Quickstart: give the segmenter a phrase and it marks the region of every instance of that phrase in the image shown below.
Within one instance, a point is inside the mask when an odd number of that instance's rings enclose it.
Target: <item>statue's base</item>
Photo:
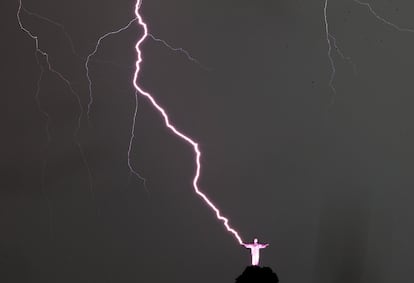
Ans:
[[[252,266],[248,266],[240,276],[236,279],[236,283],[278,283],[279,281],[277,274],[269,267]]]

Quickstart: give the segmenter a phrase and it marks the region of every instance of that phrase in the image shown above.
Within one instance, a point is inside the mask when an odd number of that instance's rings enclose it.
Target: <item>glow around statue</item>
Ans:
[[[249,244],[242,244],[243,246],[250,249],[251,251],[252,261],[252,265],[255,266],[259,265],[260,251],[260,249],[266,248],[269,244],[262,244],[258,243],[258,239],[256,238],[255,238],[253,243]]]

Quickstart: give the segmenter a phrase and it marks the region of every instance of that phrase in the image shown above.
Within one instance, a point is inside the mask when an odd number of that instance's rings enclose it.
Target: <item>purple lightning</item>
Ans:
[[[126,30],[138,19],[135,17],[129,21],[126,25],[113,31],[106,33],[100,37],[99,37],[93,50],[86,58],[85,65],[86,75],[88,82],[89,96],[89,100],[87,108],[87,112],[88,122],[90,119],[90,115],[91,107],[93,103],[92,86],[92,82],[90,74],[89,64],[93,56],[95,56],[98,51],[100,45],[103,40],[110,36],[121,33],[121,32]],[[168,43],[164,40],[156,37],[148,32],[147,36],[156,42],[160,43],[172,51],[175,52],[183,53],[189,61],[191,61],[206,70],[211,70],[204,66],[185,49],[180,47],[175,47]],[[64,30],[62,25],[52,21],[47,20],[60,27]],[[72,43],[72,49],[74,49]],[[38,16],[42,18],[44,17]]]
[[[222,221],[224,225],[228,232],[232,233],[239,243],[239,244],[243,244],[243,242],[237,231],[232,228],[229,224],[229,220],[221,215],[219,210],[208,198],[205,194],[201,192],[198,186],[198,182],[200,175],[201,168],[201,164],[200,160],[201,154],[198,143],[197,143],[189,137],[178,130],[175,126],[171,124],[168,116],[166,112],[155,100],[151,95],[151,94],[145,91],[139,86],[138,82],[139,74],[141,66],[142,58],[142,53],[140,47],[149,35],[147,24],[144,21],[139,11],[143,0],[137,0],[135,7],[135,14],[138,20],[139,25],[143,28],[143,35],[138,41],[135,47],[137,53],[136,68],[133,79],[133,84],[135,88],[142,96],[146,97],[162,116],[164,119],[165,125],[177,136],[188,143],[192,146],[195,154],[196,172],[194,176],[193,182],[193,186],[194,190],[215,213],[217,218]]]
[[[148,32],[147,26],[139,13],[142,0],[138,0],[136,4],[135,11],[136,17],[128,22],[128,24],[114,31],[106,33],[98,39],[94,49],[86,58],[85,62],[86,76],[88,81],[89,99],[87,107],[87,117],[89,122],[90,109],[93,103],[92,86],[92,81],[90,77],[89,64],[92,58],[97,52],[102,40],[112,35],[117,34],[129,28],[134,22],[138,20],[139,24],[144,30],[144,34],[137,43],[136,47],[138,58],[136,62],[136,69],[133,83],[136,90],[135,97],[135,108],[132,122],[131,137],[128,149],[128,166],[132,174],[142,180],[145,186],[146,180],[137,172],[133,168],[130,159],[134,137],[135,124],[138,110],[138,93],[146,97],[160,113],[164,118],[165,124],[173,133],[193,146],[195,155],[196,169],[196,173],[193,180],[193,186],[195,191],[216,214],[217,218],[222,221],[227,231],[233,234],[239,243],[244,244],[237,231],[230,227],[228,219],[222,216],[218,209],[198,187],[198,182],[201,169],[201,165],[200,161],[201,153],[196,142],[175,128],[170,122],[166,112],[153,98],[150,94],[141,89],[137,82],[140,69],[140,64],[142,61],[140,46],[145,39],[149,38],[157,42],[161,43],[172,51],[182,53],[191,61],[195,63],[204,69],[208,70],[210,69],[204,66],[187,51],[182,48],[178,48],[174,47],[165,41],[156,37]],[[34,16],[53,24],[61,28],[70,42],[72,51],[77,57],[82,58],[76,52],[71,39],[64,26],[54,21],[27,10],[23,6],[21,0],[19,0],[19,7],[17,16],[21,29],[27,33],[36,43],[36,54],[40,54],[44,56],[48,66],[48,70],[60,77],[68,86],[73,94],[78,100],[80,109],[80,113],[78,119],[78,126],[75,132],[75,138],[80,128],[84,111],[79,96],[74,90],[69,80],[65,78],[62,74],[54,70],[50,62],[48,53],[39,48],[39,44],[38,37],[25,28],[21,22],[20,17],[21,10],[23,10],[32,16]],[[87,166],[86,158],[79,143],[77,143],[81,152],[82,157]],[[39,100],[38,102],[39,110],[48,118],[48,114],[41,109]],[[36,94],[36,99],[38,99],[40,88],[39,85]],[[38,85],[43,74],[43,67],[41,67],[41,73]],[[90,172],[88,165],[87,170]],[[91,182],[92,178],[90,174]]]
[[[92,81],[90,74],[90,70],[89,65],[93,56],[97,53],[102,41],[108,37],[118,34],[126,30],[136,21],[137,21],[137,17],[134,17],[124,26],[113,31],[106,33],[100,37],[98,39],[92,52],[87,55],[84,65],[86,72],[86,76],[88,83],[88,89],[89,99],[87,107],[87,119],[90,124],[90,113],[93,102]],[[132,121],[131,133],[129,143],[127,154],[127,162],[130,173],[142,181],[142,182],[148,194],[148,189],[146,185],[146,179],[139,173],[134,169],[130,158],[132,150],[134,138],[135,138],[135,131],[136,119],[138,111],[138,95],[136,90],[134,96],[135,102],[135,106]],[[166,47],[174,52],[180,52],[184,54],[187,58],[189,60],[195,63],[204,69],[208,70],[208,68],[204,67],[198,60],[191,56],[188,51],[180,47],[174,47],[166,42],[167,41],[157,38],[150,34],[147,35],[155,41],[161,43]],[[56,25],[60,27],[64,30],[63,25],[57,23],[49,20],[49,21]],[[38,16],[42,18],[44,17]]]
[[[84,61],[84,67],[86,71],[86,76],[88,83],[88,93],[89,99],[87,105],[87,112],[86,110],[88,124],[90,124],[90,114],[92,105],[94,101],[92,90],[92,81],[90,73],[90,64],[93,58],[96,54],[103,40],[113,35],[116,35],[128,29],[137,20],[136,16],[125,25],[113,31],[107,32],[98,38],[92,52],[85,57],[83,57],[77,53],[71,37],[63,24],[28,10],[21,4],[21,10],[29,15],[52,24],[60,29],[69,42],[73,54],[80,59]],[[134,96],[135,102],[135,107],[133,115],[130,139],[127,154],[127,164],[131,174],[138,178],[143,184],[148,194],[148,189],[146,185],[146,179],[133,168],[130,157],[132,152],[133,142],[135,138],[135,129],[136,119],[138,112],[138,94],[135,90]],[[40,63],[37,54],[47,55],[45,51],[37,50],[36,55],[36,59],[41,69],[41,73],[39,78],[38,85],[35,97],[38,105],[39,111],[46,117],[46,129],[48,142],[50,142],[49,123],[50,118],[47,112],[42,109],[39,97],[40,87],[39,85],[44,72],[43,67]],[[150,34],[147,35],[155,41],[162,44],[173,52],[183,53],[187,58],[189,60],[206,70],[211,70],[204,66],[186,50],[180,47],[174,47],[165,41]],[[80,117],[79,119],[78,128],[76,132],[80,129]],[[70,80],[64,80],[68,85]],[[83,159],[86,159],[82,152],[81,151]],[[49,59],[47,56],[47,61],[50,66]],[[104,63],[109,63],[104,61],[100,61]],[[60,76],[63,79],[63,75]],[[92,180],[91,176],[90,174],[90,179]]]

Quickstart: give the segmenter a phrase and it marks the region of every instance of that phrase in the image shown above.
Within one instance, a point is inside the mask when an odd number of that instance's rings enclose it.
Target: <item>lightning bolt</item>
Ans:
[[[331,37],[329,29],[328,14],[328,0],[325,0],[324,7],[323,12],[324,10],[324,12],[325,34],[328,47],[327,55],[330,63],[331,69],[331,74],[329,80],[329,86],[336,97],[337,92],[334,84],[333,84],[336,72],[336,69],[334,61],[332,55],[332,50]],[[333,103],[334,96],[332,99],[331,103]]]
[[[86,75],[88,82],[89,96],[89,100],[88,104],[87,111],[88,120],[90,120],[90,115],[91,107],[93,103],[92,86],[92,82],[90,74],[89,64],[93,56],[95,56],[100,46],[102,41],[108,37],[119,33],[128,29],[134,22],[139,18],[135,17],[129,21],[126,25],[116,30],[109,32],[105,33],[105,34],[98,38],[97,42],[92,52],[86,57],[85,66],[86,71]],[[164,40],[156,37],[148,32],[148,37],[156,42],[161,43],[166,47],[172,51],[184,54],[188,60],[196,64],[202,68],[206,70],[211,70],[208,68],[203,65],[186,50],[180,47],[175,47],[168,43]],[[56,23],[54,24],[61,25]]]
[[[103,40],[109,37],[120,33],[128,29],[137,19],[136,17],[132,19],[125,25],[113,31],[106,33],[99,37],[91,53],[90,53],[85,57],[81,56],[76,50],[71,37],[67,31],[64,25],[58,22],[34,12],[30,11],[22,5],[19,8],[27,14],[49,23],[59,28],[69,42],[72,53],[84,62],[84,67],[86,71],[86,76],[88,83],[88,96],[89,100],[87,104],[87,121],[90,126],[90,113],[93,102],[92,83],[89,66],[97,52]],[[143,183],[147,193],[149,192],[145,182],[147,182],[145,178],[133,168],[130,157],[135,137],[134,133],[138,108],[138,97],[135,91],[135,107],[132,122],[131,134],[127,154],[127,162],[130,173],[139,179]],[[185,49],[180,47],[174,47],[164,40],[149,34],[149,37],[155,41],[162,44],[173,52],[182,53],[187,57],[187,59],[198,65],[205,70],[211,70],[203,65]],[[44,111],[41,105],[39,97],[40,86],[37,87],[36,98],[39,110],[46,118],[46,129],[48,141],[50,141],[49,125],[50,119],[48,113]],[[38,57],[36,57],[38,64],[41,68],[41,73],[38,84],[40,84],[41,77],[43,76],[44,70],[39,61]],[[114,64],[113,62],[109,62],[95,59],[93,61]],[[82,150],[81,155],[86,163],[86,157]],[[79,131],[81,117],[79,117],[78,129]],[[48,54],[44,51],[40,50],[42,54]],[[92,181],[92,176],[90,173],[90,180]],[[67,79],[64,82],[69,83]],[[62,78],[64,76],[59,73]]]
[[[336,72],[335,62],[332,56],[333,45],[335,49],[338,54],[342,59],[348,61],[353,67],[353,71],[355,75],[357,72],[356,66],[352,60],[352,58],[345,55],[339,47],[337,43],[337,39],[330,33],[328,17],[328,4],[329,0],[325,0],[324,3],[324,10],[323,8],[326,41],[328,48],[327,55],[330,63],[331,69],[331,74],[329,80],[329,86],[334,94],[336,95],[337,92],[334,83]],[[389,21],[383,17],[378,14],[369,3],[358,0],[352,0],[356,3],[367,8],[372,15],[380,21],[385,24],[400,32],[407,32],[414,33],[414,29],[407,28],[401,27],[396,24]]]
[[[133,84],[138,93],[148,99],[153,106],[159,113],[163,117],[166,127],[171,130],[172,133],[190,145],[193,149],[195,157],[196,171],[193,180],[193,188],[195,192],[215,213],[217,219],[221,221],[228,232],[232,234],[241,245],[243,242],[237,231],[229,225],[229,220],[221,214],[219,210],[199,188],[198,184],[201,168],[201,161],[200,163],[201,153],[198,143],[188,136],[179,130],[173,125],[171,123],[167,113],[156,101],[151,94],[142,89],[138,83],[140,70],[141,70],[142,57],[142,53],[140,48],[142,43],[149,37],[148,27],[146,23],[143,19],[140,13],[140,8],[143,0],[137,0],[135,7],[135,14],[139,24],[143,30],[143,34],[136,44],[135,47],[137,55],[136,68],[133,79]]]
[[[387,20],[379,15],[372,7],[369,3],[358,1],[360,0],[352,0],[356,3],[363,6],[366,6],[372,15],[385,24],[392,27],[398,31],[403,32],[407,32],[414,33],[414,29],[404,28],[397,25]]]
[[[135,7],[135,13],[136,17],[129,21],[128,24],[116,30],[109,32],[98,38],[95,47],[85,60],[85,65],[86,75],[88,82],[88,90],[89,98],[87,110],[87,114],[88,122],[90,119],[90,113],[93,102],[92,83],[89,66],[93,56],[96,54],[102,41],[112,35],[117,34],[127,29],[137,20],[139,25],[144,31],[143,35],[138,41],[136,45],[137,56],[136,69],[134,75],[133,84],[136,90],[135,95],[135,107],[132,121],[131,134],[128,150],[128,165],[130,172],[146,184],[146,180],[139,173],[135,171],[131,163],[130,157],[134,138],[135,127],[138,110],[138,94],[140,94],[149,100],[159,113],[163,116],[165,124],[174,134],[185,141],[192,146],[195,154],[196,171],[193,180],[193,187],[196,194],[215,212],[217,219],[221,221],[228,232],[232,234],[241,245],[243,242],[237,231],[229,225],[229,220],[221,214],[219,210],[199,188],[198,184],[201,168],[201,152],[197,143],[191,138],[180,131],[170,123],[167,113],[155,100],[149,93],[145,91],[138,85],[138,81],[142,56],[140,48],[141,44],[148,38],[162,44],[174,52],[182,53],[191,61],[206,70],[210,70],[194,58],[189,52],[182,48],[177,48],[166,42],[166,41],[156,37],[148,32],[147,24],[143,20],[139,12],[142,1],[138,0]],[[21,29],[27,33],[35,42],[36,46],[36,55],[39,53],[45,57],[49,71],[55,74],[65,82],[77,99],[79,104],[80,110],[78,121],[78,126],[75,132],[76,137],[81,126],[81,122],[84,111],[79,96],[74,90],[69,80],[65,78],[62,74],[53,69],[49,59],[48,53],[39,48],[39,41],[37,36],[24,27],[20,19],[21,10],[32,16],[39,18],[59,27],[64,33],[70,43],[72,51],[78,58],[83,59],[76,51],[72,41],[64,26],[54,21],[37,14],[24,9],[21,0],[19,0],[19,8],[17,14],[18,21]],[[41,73],[36,94],[36,99],[39,99],[40,86],[40,81],[44,71],[41,65]],[[39,109],[49,120],[49,115],[41,107],[40,100],[38,100]],[[77,143],[86,164],[86,159],[82,149],[79,143]],[[51,137],[48,132],[48,139]],[[89,166],[87,171],[90,173]]]
[[[59,24],[34,13],[30,12],[23,8],[22,0],[18,0],[18,9],[16,15],[17,19],[20,29],[28,35],[35,43],[35,54],[36,60],[39,65],[41,69],[40,77],[37,84],[37,90],[35,95],[40,112],[45,115],[47,120],[46,123],[47,134],[48,144],[50,141],[50,136],[49,127],[50,117],[47,112],[43,110],[41,106],[39,97],[40,93],[40,82],[44,74],[44,70],[37,55],[39,54],[45,59],[47,66],[48,71],[52,73],[62,80],[66,85],[72,94],[75,98],[78,104],[79,108],[79,112],[77,120],[77,125],[74,131],[74,142],[78,148],[82,160],[87,170],[88,177],[89,183],[89,187],[92,199],[94,200],[93,183],[93,179],[92,175],[86,156],[82,147],[80,143],[77,139],[78,138],[78,134],[81,128],[81,123],[84,111],[80,97],[77,93],[72,86],[71,82],[61,73],[54,69],[50,61],[50,57],[48,53],[40,48],[39,38],[23,25],[21,18],[21,12],[24,11],[28,12],[29,15],[33,15],[37,17],[48,21],[59,26]],[[74,51],[74,48],[71,50]]]
[[[93,103],[92,86],[92,81],[90,77],[90,75],[89,64],[92,57],[96,54],[101,43],[104,39],[112,35],[117,34],[129,28],[132,24],[134,22],[138,19],[137,18],[133,18],[135,19],[130,20],[128,24],[114,31],[113,31],[106,33],[100,37],[98,39],[94,49],[93,50],[87,57],[85,63],[86,75],[88,82],[89,96],[89,100],[87,108],[87,113],[88,121],[90,121],[90,113],[91,107]]]
[[[76,50],[72,39],[68,32],[66,30],[65,26],[60,23],[57,22],[41,15],[37,13],[30,11],[23,6],[22,5],[22,10],[27,14],[47,22],[61,29],[64,35],[69,42],[71,49],[72,53],[79,58],[82,59],[82,56],[78,54]]]
[[[78,103],[79,107],[78,124],[75,130],[75,136],[77,136],[81,126],[81,122],[83,114],[83,107],[79,96],[73,88],[71,83],[64,75],[53,68],[49,58],[49,54],[45,51],[40,48],[38,36],[33,34],[28,29],[23,26],[21,19],[21,12],[23,9],[22,0],[18,0],[19,4],[17,15],[18,23],[21,30],[25,32],[28,36],[34,40],[35,44],[35,54],[39,53],[45,58],[48,68],[48,70],[60,78],[67,86],[70,91],[76,99]]]
[[[44,116],[46,121],[45,125],[46,137],[47,138],[46,147],[47,149],[49,146],[51,141],[51,137],[49,128],[50,120],[50,116],[43,108],[40,99],[41,84],[43,77],[45,71],[43,66],[40,62],[38,57],[38,53],[36,51],[35,55],[36,61],[40,69],[39,77],[37,82],[37,86],[35,94],[35,98],[38,109],[40,113]],[[41,173],[41,192],[46,201],[46,203],[49,215],[49,233],[51,238],[53,238],[53,212],[51,202],[45,190],[46,182],[46,177],[47,159],[48,158],[44,157],[42,162]]]
[[[91,108],[93,103],[92,80],[90,74],[90,70],[89,65],[92,59],[96,54],[103,40],[109,37],[120,33],[128,29],[139,18],[135,17],[122,27],[110,32],[108,32],[99,37],[94,48],[91,53],[87,55],[84,66],[86,71],[86,76],[88,83],[88,91],[89,99],[87,107],[87,118],[90,125],[90,116]],[[135,137],[135,130],[136,120],[138,108],[138,96],[136,91],[135,93],[135,107],[133,116],[132,121],[132,125],[130,139],[127,154],[127,162],[130,173],[137,177],[143,183],[147,193],[149,192],[146,183],[146,179],[139,173],[134,169],[130,158]],[[187,58],[189,60],[203,68],[207,70],[208,68],[205,67],[186,50],[180,47],[174,47],[166,42],[166,41],[155,37],[155,36],[148,34],[148,36],[157,42],[161,43],[169,49],[175,52],[183,53]],[[52,21],[54,23],[62,27],[63,26]]]
[[[337,39],[331,34],[329,34],[329,35],[332,40],[333,45],[336,51],[342,59],[343,60],[347,61],[352,65],[353,69],[353,72],[356,76],[357,72],[357,67],[355,63],[353,62],[351,57],[345,55],[343,51],[342,51],[337,43]]]
[[[105,34],[98,39],[96,44],[92,52],[85,58],[78,54],[76,50],[71,37],[66,30],[64,25],[41,15],[28,10],[23,6],[21,6],[22,10],[26,13],[32,16],[47,22],[61,29],[63,33],[67,39],[69,41],[72,53],[81,60],[85,60],[86,77],[88,81],[89,99],[87,109],[87,120],[90,125],[90,110],[93,102],[92,89],[92,81],[90,77],[89,68],[89,64],[92,58],[97,52],[102,40],[112,35],[117,34],[129,28],[136,19],[137,18],[132,19],[127,25],[115,31],[110,32]],[[134,137],[134,132],[137,113],[138,101],[135,93],[135,107],[132,130],[131,137],[128,150],[128,165],[130,172],[143,182],[145,188],[147,192],[146,179],[134,169],[130,162],[130,155],[132,148],[132,144]],[[46,130],[47,134],[48,144],[50,143],[50,139],[49,126],[50,118],[47,112],[42,109],[39,97],[40,89],[40,82],[44,72],[44,68],[41,65],[39,61],[38,56],[35,57],[41,69],[40,77],[38,83],[36,94],[36,99],[38,106],[39,110],[46,118]],[[44,183],[44,177],[47,164],[47,160],[46,159],[42,168],[42,183]],[[86,159],[84,155],[82,157]],[[36,51],[36,55],[38,54]]]
[[[27,14],[34,17],[47,22],[57,27],[61,30],[68,41],[69,42],[72,53],[78,58],[83,61],[87,60],[88,58],[83,56],[78,53],[76,49],[72,39],[70,35],[66,30],[65,26],[62,24],[49,18],[43,16],[37,13],[30,11],[22,5],[22,10]],[[115,63],[116,62],[102,60],[94,59],[93,61],[96,62],[113,65],[117,67],[124,67],[120,65]],[[91,61],[92,58],[89,58],[89,61]]]
[[[147,183],[146,179],[134,169],[132,164],[131,163],[131,158],[130,158],[132,150],[133,144],[133,142],[135,138],[135,128],[138,111],[138,92],[136,91],[134,92],[135,104],[134,113],[133,115],[131,131],[130,139],[127,154],[127,162],[130,172],[140,180],[141,180],[148,194],[149,192],[146,183]]]
[[[187,58],[189,60],[201,67],[203,69],[209,71],[212,69],[208,67],[207,67],[202,64],[195,58],[186,50],[180,47],[174,47],[170,44],[164,40],[156,37],[150,33],[147,34],[148,38],[150,38],[156,42],[163,44],[166,47],[171,50],[175,52],[183,53]]]
[[[105,39],[113,35],[118,34],[128,29],[137,19],[136,17],[129,21],[126,25],[116,30],[106,33],[98,38],[97,42],[93,50],[86,58],[85,65],[86,75],[88,82],[89,100],[87,108],[87,113],[88,121],[90,124],[90,113],[93,102],[92,85],[92,80],[90,76],[90,72],[89,65],[92,57],[96,54],[101,43]],[[142,182],[147,193],[149,192],[146,184],[147,182],[145,178],[132,167],[130,156],[132,151],[133,143],[135,136],[135,129],[136,119],[138,111],[138,96],[135,91],[135,102],[134,115],[133,113],[131,132],[130,139],[128,147],[127,156],[127,164],[131,174],[137,177]]]
[[[17,17],[20,29],[26,33],[35,43],[35,52],[36,60],[40,68],[40,72],[35,97],[39,111],[43,114],[46,120],[46,132],[48,145],[51,138],[49,128],[50,120],[50,116],[42,107],[40,100],[40,86],[45,70],[39,58],[39,54],[43,57],[47,66],[47,70],[61,79],[65,84],[75,98],[79,106],[79,113],[77,121],[77,126],[74,131],[75,141],[79,149],[83,161],[88,171],[91,191],[92,193],[92,175],[90,170],[83,150],[77,139],[81,126],[82,118],[84,114],[84,110],[79,96],[72,86],[71,82],[61,73],[54,69],[50,61],[50,57],[48,53],[40,48],[39,40],[38,36],[25,27],[21,20],[21,15],[22,11],[29,15],[41,19],[59,27],[64,33],[70,44],[72,52],[79,58],[85,60],[84,64],[88,83],[88,91],[89,99],[86,112],[89,123],[91,108],[93,103],[92,84],[90,73],[89,65],[92,59],[96,54],[102,41],[112,35],[117,34],[129,28],[135,21],[144,30],[143,34],[135,45],[137,57],[133,81],[133,85],[136,90],[134,94],[135,102],[135,106],[132,120],[131,133],[127,154],[129,171],[142,181],[146,188],[146,180],[133,168],[130,158],[135,137],[135,128],[138,111],[138,96],[139,94],[150,101],[152,105],[158,112],[163,117],[165,125],[174,135],[183,140],[193,148],[196,168],[193,180],[193,188],[195,192],[215,213],[217,219],[221,221],[228,232],[232,234],[241,245],[243,242],[237,231],[229,225],[229,221],[199,188],[198,183],[201,171],[201,153],[198,143],[192,138],[185,134],[170,122],[167,112],[153,97],[150,93],[144,90],[138,83],[139,79],[140,68],[142,61],[141,45],[145,40],[149,39],[162,44],[166,47],[175,52],[183,53],[189,60],[206,70],[210,70],[203,65],[185,49],[174,47],[163,39],[158,38],[148,31],[148,27],[140,13],[142,0],[137,0],[135,7],[135,17],[128,22],[125,26],[107,33],[99,37],[93,50],[85,59],[76,52],[72,41],[64,26],[54,21],[32,12],[28,11],[22,4],[22,0],[18,0],[19,6],[18,5]],[[339,47],[336,38],[331,34],[328,19],[328,8],[329,0],[325,0],[323,9],[325,33],[327,45],[327,54],[331,69],[331,73],[329,79],[329,86],[335,96],[337,91],[334,85],[334,81],[336,73],[335,62],[332,54],[334,49],[342,59],[350,62],[354,68],[354,72],[356,72],[356,67],[351,58],[346,56]],[[356,3],[367,8],[373,16],[383,23],[401,32],[407,32],[414,33],[414,29],[401,27],[391,22],[378,14],[369,3],[358,0],[352,0]],[[46,161],[43,166],[46,167]]]

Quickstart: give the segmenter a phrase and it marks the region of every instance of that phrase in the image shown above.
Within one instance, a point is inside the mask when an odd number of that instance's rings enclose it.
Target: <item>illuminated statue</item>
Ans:
[[[251,251],[252,260],[252,264],[253,266],[257,266],[259,264],[260,250],[261,249],[265,248],[270,244],[262,244],[258,243],[258,239],[256,237],[254,240],[254,243],[250,244],[242,244],[243,246],[250,249]]]

